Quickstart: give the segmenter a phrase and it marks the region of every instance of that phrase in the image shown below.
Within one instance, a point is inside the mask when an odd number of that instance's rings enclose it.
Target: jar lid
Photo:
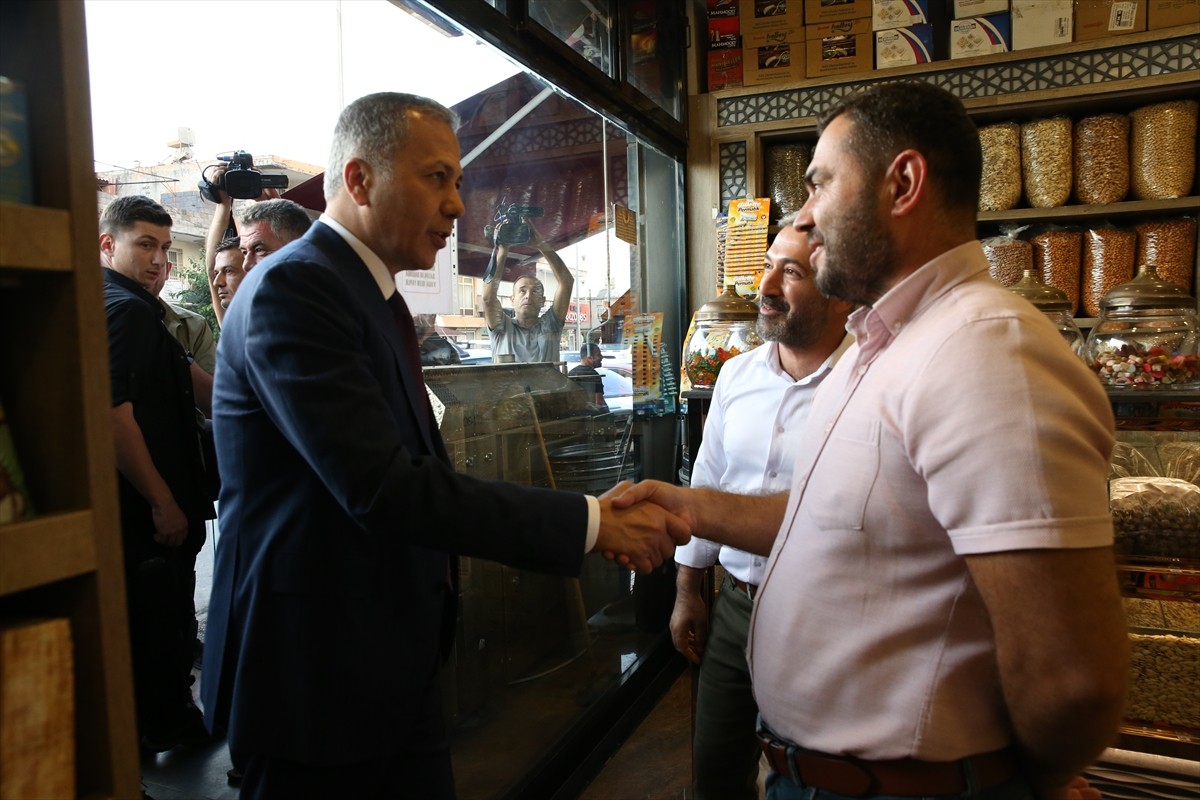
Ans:
[[[1186,288],[1180,285],[1164,281],[1158,276],[1154,265],[1144,264],[1139,267],[1137,275],[1134,279],[1115,287],[1105,294],[1100,301],[1100,309],[1124,308],[1181,308],[1195,313],[1196,307],[1196,299],[1188,294]]]
[[[1065,292],[1041,281],[1032,271],[1027,269],[1020,280],[1007,288],[1012,292],[1023,297],[1039,309],[1045,311],[1072,311],[1072,306]]]
[[[696,313],[695,317],[696,321],[729,321],[756,320],[758,316],[758,307],[754,302],[740,296],[734,284],[729,284],[721,294],[716,298],[703,304]]]

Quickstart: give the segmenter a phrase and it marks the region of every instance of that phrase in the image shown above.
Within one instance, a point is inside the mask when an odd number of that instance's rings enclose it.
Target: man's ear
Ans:
[[[906,149],[897,154],[887,171],[886,181],[890,197],[890,213],[894,216],[904,216],[911,212],[925,192],[928,170],[927,164],[921,153],[912,149]]]
[[[359,205],[369,205],[369,191],[374,187],[375,176],[370,164],[359,158],[355,157],[348,160],[343,169],[343,182],[350,197]]]
[[[115,237],[111,234],[102,232],[99,236],[99,244],[101,254],[111,259],[115,246]]]

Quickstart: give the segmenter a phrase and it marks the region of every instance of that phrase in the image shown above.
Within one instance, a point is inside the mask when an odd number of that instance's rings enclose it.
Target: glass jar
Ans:
[[[1111,289],[1100,301],[1101,315],[1087,338],[1087,361],[1106,385],[1117,388],[1176,389],[1200,389],[1200,333],[1198,327],[1196,300],[1180,285],[1161,281],[1153,265],[1142,265],[1134,279]]]
[[[724,362],[736,355],[761,345],[763,341],[756,331],[757,307],[755,303],[739,295],[734,284],[729,284],[717,298],[704,304],[695,314],[692,334],[684,350],[684,368],[693,388],[712,388]]]
[[[1025,270],[1022,278],[1008,290],[1025,298],[1041,311],[1053,324],[1070,347],[1080,358],[1084,358],[1085,350],[1085,339],[1074,319],[1071,312],[1072,305],[1066,293],[1041,281],[1032,270]]]

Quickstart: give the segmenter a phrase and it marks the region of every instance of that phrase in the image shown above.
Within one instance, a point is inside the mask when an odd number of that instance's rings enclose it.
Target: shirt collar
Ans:
[[[160,318],[164,317],[165,312],[158,298],[149,293],[143,286],[114,269],[106,266],[102,266],[105,281],[121,287],[131,292],[156,310]]]
[[[351,248],[362,260],[375,280],[384,298],[390,298],[398,289],[395,278],[382,261],[372,250],[326,211],[319,216],[319,221],[328,226],[346,241]]]
[[[846,327],[854,334],[859,345],[861,357],[868,357],[883,347],[898,334],[901,328],[911,321],[940,296],[976,273],[988,271],[988,263],[979,241],[972,240],[942,253],[907,276],[890,289],[871,306],[863,306],[851,313]]]
[[[783,370],[779,354],[779,345],[777,341],[768,341],[764,347],[764,360],[769,370],[775,375],[783,378],[795,385],[806,385],[818,379],[831,369],[850,345],[854,342],[854,337],[847,334],[838,346],[815,371],[794,381],[790,375]]]

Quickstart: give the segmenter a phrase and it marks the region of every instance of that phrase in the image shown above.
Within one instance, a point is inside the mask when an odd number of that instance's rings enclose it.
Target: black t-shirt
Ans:
[[[602,399],[604,392],[602,378],[598,372],[591,366],[581,364],[568,371],[568,377],[587,392],[589,393],[589,401],[594,400],[597,394]]]
[[[137,283],[107,267],[103,271],[109,350],[112,408],[129,401],[153,462],[189,521],[189,534],[184,549],[197,551],[203,542],[204,520],[215,517],[206,482],[189,367],[184,349],[163,325],[163,309],[156,299]],[[158,545],[153,542],[154,528],[149,504],[123,475],[119,475],[122,527],[127,556],[141,560],[155,555]]]

